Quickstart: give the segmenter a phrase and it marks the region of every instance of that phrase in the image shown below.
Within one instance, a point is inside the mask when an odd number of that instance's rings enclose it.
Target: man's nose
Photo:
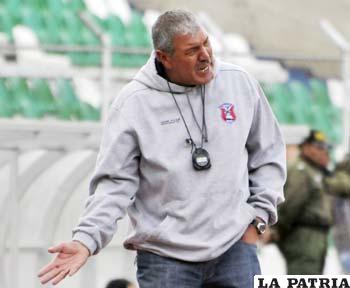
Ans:
[[[199,60],[202,61],[209,61],[210,59],[210,53],[208,48],[206,47],[201,47],[200,53],[199,56]]]

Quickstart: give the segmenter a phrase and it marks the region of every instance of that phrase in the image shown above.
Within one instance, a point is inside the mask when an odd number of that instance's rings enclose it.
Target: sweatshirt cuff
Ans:
[[[270,219],[269,214],[266,210],[256,207],[255,208],[256,217],[258,217],[262,219],[266,224],[272,224],[270,223],[269,222]]]
[[[83,232],[75,232],[73,236],[73,241],[77,241],[87,247],[90,252],[90,255],[94,255],[97,251],[97,245],[95,241],[92,237],[87,234]]]

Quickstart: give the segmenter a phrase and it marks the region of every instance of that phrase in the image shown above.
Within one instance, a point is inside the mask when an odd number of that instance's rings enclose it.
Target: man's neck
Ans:
[[[194,87],[197,85],[190,85],[179,83],[170,79],[163,64],[157,59],[155,59],[155,65],[158,75],[160,76],[169,82],[170,82],[177,85],[187,87]]]

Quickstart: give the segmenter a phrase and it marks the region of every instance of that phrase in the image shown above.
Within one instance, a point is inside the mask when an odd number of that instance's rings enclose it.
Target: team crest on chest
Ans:
[[[230,103],[225,103],[221,105],[220,104],[219,108],[221,112],[221,118],[227,123],[233,123],[236,119],[236,115],[234,109],[234,105]]]

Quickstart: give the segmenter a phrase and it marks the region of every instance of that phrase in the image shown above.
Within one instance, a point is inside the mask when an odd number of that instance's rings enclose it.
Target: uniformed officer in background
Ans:
[[[286,261],[288,275],[322,274],[327,248],[327,243],[328,233],[333,222],[332,211],[332,199],[330,194],[334,194],[340,196],[350,196],[350,172],[349,163],[343,163],[332,172],[328,171],[330,146],[327,142],[325,134],[319,131],[311,130],[309,136],[300,144],[300,156],[288,168],[288,173],[287,182],[285,188],[285,201],[279,208],[279,222],[272,230],[272,241],[277,243]]]
[[[332,235],[334,239],[334,243],[337,250],[342,269],[343,274],[350,274],[350,219],[349,215],[350,209],[350,196],[348,199],[344,199],[342,196],[346,196],[350,194],[349,190],[350,184],[350,152],[345,159],[337,167],[335,177],[330,179],[328,181],[333,191],[340,195],[340,196],[335,198],[334,205],[333,213],[334,219],[334,226],[332,230]]]

